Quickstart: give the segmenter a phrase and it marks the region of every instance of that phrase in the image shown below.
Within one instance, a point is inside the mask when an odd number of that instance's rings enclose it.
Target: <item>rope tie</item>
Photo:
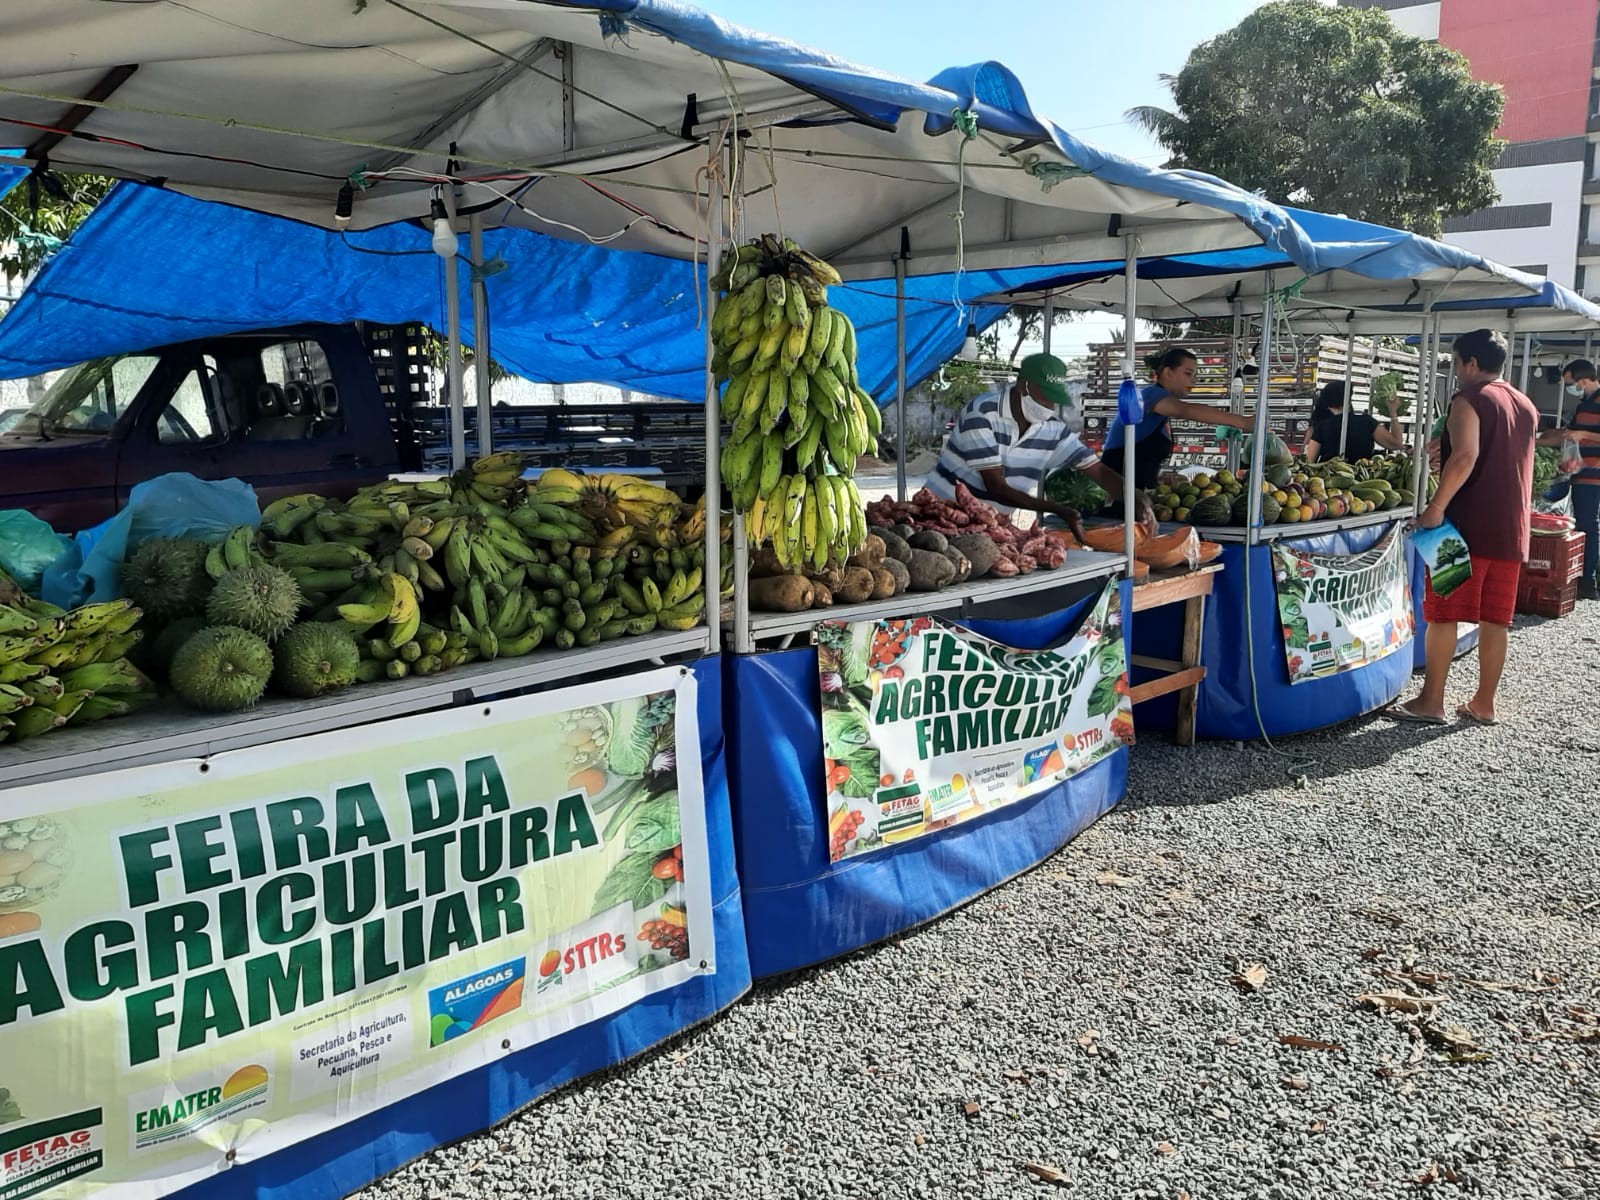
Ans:
[[[604,38],[611,38],[624,39],[629,31],[629,26],[627,20],[619,14],[611,13],[601,13],[598,18],[600,30]]]
[[[962,135],[958,150],[958,181],[957,208],[951,216],[956,226],[956,266],[952,283],[952,301],[958,315],[958,323],[966,319],[967,311],[961,289],[965,269],[964,258],[964,200],[966,169],[966,152],[968,144],[978,137],[978,117],[977,112],[958,108],[951,111],[951,116],[954,128]]]

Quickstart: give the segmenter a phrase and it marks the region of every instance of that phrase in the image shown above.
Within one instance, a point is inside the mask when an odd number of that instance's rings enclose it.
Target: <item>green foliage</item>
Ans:
[[[1439,235],[1442,217],[1468,213],[1495,203],[1497,194],[1490,171],[1503,144],[1493,137],[1505,103],[1499,87],[1473,80],[1466,59],[1441,45],[1401,33],[1382,10],[1327,6],[1316,0],[1279,0],[1260,7],[1233,29],[1195,48],[1177,77],[1168,77],[1177,111],[1146,107],[1129,112],[1173,154],[1171,165],[1210,172],[1271,199],[1376,222],[1431,236]]]
[[[17,279],[24,279],[43,262],[58,244],[70,236],[111,188],[114,180],[98,176],[69,176],[52,174],[43,182],[25,180],[0,200],[0,274]]]

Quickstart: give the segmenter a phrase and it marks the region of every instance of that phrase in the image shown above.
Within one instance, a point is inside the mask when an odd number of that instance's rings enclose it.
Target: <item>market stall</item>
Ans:
[[[1166,501],[1222,548],[1220,574],[1203,626],[1205,678],[1200,682],[1196,724],[1199,735],[1240,739],[1296,733],[1329,725],[1381,707],[1400,695],[1420,650],[1408,646],[1420,617],[1419,570],[1402,528],[1423,502],[1426,477],[1418,438],[1409,461],[1385,460],[1315,469],[1296,463],[1266,435],[1275,342],[1285,333],[1399,334],[1422,328],[1434,362],[1440,330],[1522,321],[1558,329],[1593,328],[1598,311],[1570,292],[1447,246],[1370,225],[1290,210],[1316,246],[1314,272],[1285,271],[1285,258],[1262,249],[1184,256],[1141,256],[1133,297],[1122,262],[1065,266],[1055,278],[990,298],[1126,312],[1172,325],[1203,318],[1233,320],[1236,345],[1259,350],[1254,443],[1269,448],[1229,472],[1172,477]],[[1185,641],[1181,618],[1169,611],[1134,622],[1135,679],[1139,661],[1171,662]],[[1424,369],[1411,427],[1427,430],[1441,381]],[[1139,720],[1159,727],[1177,721],[1175,705],[1141,705]]]
[[[0,16],[0,122],[27,131],[30,165],[125,175],[332,230],[297,282],[244,319],[352,319],[376,305],[444,328],[455,487],[434,520],[494,534],[435,590],[468,606],[418,643],[415,611],[389,577],[430,565],[429,529],[400,512],[317,511],[310,536],[230,537],[226,572],[301,557],[305,588],[377,629],[359,673],[387,675],[322,700],[268,703],[196,724],[160,709],[38,739],[0,791],[9,835],[41,848],[19,899],[47,906],[6,924],[0,952],[22,964],[28,991],[2,1022],[11,1046],[59,1000],[45,947],[67,937],[124,943],[116,899],[170,933],[139,971],[144,1020],[117,1035],[103,983],[70,978],[70,1047],[35,1038],[28,1051],[58,1063],[90,1045],[81,1071],[27,1070],[32,1090],[11,1100],[29,1129],[105,1151],[48,1168],[163,1193],[340,1195],[433,1146],[494,1122],[562,1081],[621,1059],[717,1011],[747,985],[746,945],[791,942],[795,923],[760,899],[744,922],[729,849],[755,854],[771,787],[748,771],[773,728],[739,723],[759,710],[738,660],[719,661],[723,550],[714,325],[724,250],[768,226],[844,266],[928,255],[914,274],[970,297],[1045,244],[1105,245],[1108,215],[1182,248],[1245,246],[1296,234],[1277,208],[1206,178],[1157,173],[1101,153],[1033,117],[1013,78],[993,64],[950,73],[927,86],[889,79],[672,5],[456,2],[342,8],[280,0],[210,25],[164,9],[52,0],[23,21]],[[1016,649],[973,640],[961,654],[990,653],[1011,683],[1050,695],[1033,715],[1042,735],[1087,705],[1071,760],[1028,759],[1026,795],[1003,786],[929,821],[878,828],[883,840],[927,834],[893,855],[900,878],[883,916],[837,938],[819,928],[802,939],[826,955],[906,927],[1028,865],[1121,796],[1125,762],[1118,559],[1086,554],[1050,575],[1046,625],[1001,629]],[[647,522],[649,555],[602,573],[625,528],[584,501],[468,462],[461,343],[506,356],[534,365],[540,337],[567,352],[547,378],[639,379],[650,343],[627,333],[652,300],[674,307],[679,352],[701,312],[698,370],[681,354],[673,392],[707,399],[704,537],[688,570],[695,535]],[[97,344],[74,344],[70,359],[145,346],[152,319],[215,333],[240,328],[240,311],[210,271],[210,297],[189,286],[105,306]],[[439,270],[436,304],[305,287],[344,250]],[[554,314],[511,310],[508,225],[570,242]],[[225,923],[256,903],[275,954],[252,957],[236,931],[202,944],[194,895],[213,889]],[[338,594],[311,561],[362,530],[385,591],[363,575]],[[931,363],[1001,311],[959,302],[917,350]],[[922,611],[975,610],[1047,585],[977,582],[916,606]],[[212,656],[251,651],[227,669],[228,698],[265,671],[253,642],[200,630]],[[734,636],[780,633],[743,617],[749,507],[737,506]],[[495,630],[525,622],[537,588],[562,653],[530,652],[532,625],[502,646]],[[522,558],[497,506],[525,491],[543,518]],[[888,386],[851,369],[852,442]],[[905,310],[915,283],[890,296],[899,379],[908,359]],[[623,287],[591,285],[619,251],[645,252]],[[167,984],[180,926],[190,975],[177,1010]],[[591,628],[587,590],[599,584],[651,629],[615,608]],[[1006,807],[963,842],[928,828]],[[818,771],[801,795],[809,830],[826,828]],[[355,916],[381,869],[385,898],[356,941]],[[175,664],[172,683],[215,705],[217,694]],[[472,586],[479,564],[499,557],[500,591]],[[941,876],[936,858],[950,852],[990,861]],[[60,349],[18,353],[30,370],[69,361]],[[54,889],[70,867],[110,888]],[[1076,647],[1027,657],[1030,640],[1066,638]],[[730,816],[722,765],[740,760]],[[1008,822],[1038,822],[1029,838],[1007,838]],[[551,329],[518,348],[518,325]],[[611,370],[611,346],[638,358]],[[293,672],[331,672],[315,655]],[[1069,584],[1088,593],[1065,615]],[[641,613],[614,578],[639,588]]]

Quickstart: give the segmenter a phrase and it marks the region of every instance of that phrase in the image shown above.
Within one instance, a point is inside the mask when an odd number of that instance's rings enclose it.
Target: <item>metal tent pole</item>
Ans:
[[[1437,353],[1440,334],[1440,320],[1432,311],[1433,299],[1430,294],[1424,301],[1424,324],[1419,353],[1419,375],[1413,450],[1412,478],[1414,498],[1414,510],[1419,516],[1426,506],[1427,444],[1430,439],[1434,417],[1434,399],[1437,388]]]
[[[1044,302],[1042,313],[1043,328],[1042,333],[1042,349],[1045,354],[1052,354],[1052,341],[1054,314],[1055,310],[1053,296],[1047,296]]]
[[[1134,236],[1128,235],[1125,241],[1125,377],[1137,385],[1136,364],[1137,332],[1137,246]],[[1128,576],[1132,580],[1135,570],[1135,513],[1136,505],[1135,462],[1135,428],[1125,428],[1123,442],[1123,465],[1124,549]]]
[[[1338,454],[1342,459],[1347,450],[1348,429],[1354,394],[1353,363],[1356,337],[1352,318],[1349,324],[1346,346],[1344,393]]]
[[[1239,351],[1244,336],[1245,322],[1242,312],[1242,302],[1235,296],[1230,302],[1231,314],[1231,333],[1227,384],[1229,411],[1234,415],[1241,414],[1244,389],[1243,376],[1239,376],[1240,387],[1236,392],[1233,386],[1235,377],[1242,369],[1244,357]],[[1228,438],[1225,444],[1225,465],[1230,472],[1237,474],[1240,458],[1238,439]]]
[[[1247,546],[1259,542],[1262,520],[1262,492],[1265,468],[1265,444],[1270,433],[1268,415],[1273,324],[1275,319],[1274,272],[1267,272],[1265,278],[1265,301],[1263,306],[1256,411],[1254,415],[1253,441],[1248,481],[1248,514]]]
[[[906,318],[905,299],[906,260],[909,244],[908,228],[902,227],[900,253],[895,257],[896,302],[896,461],[897,499],[903,502],[907,497],[907,399],[906,376]]]
[[[460,301],[458,271],[458,259],[452,257],[442,261],[442,268],[446,275],[445,292],[447,349],[446,364],[446,385],[449,393],[451,461],[453,470],[461,470],[466,464],[465,418],[463,389],[464,385],[460,335]]]
[[[481,214],[474,212],[469,219],[469,251],[471,262],[471,293],[474,333],[474,365],[477,420],[477,448],[480,458],[493,453],[490,365],[491,345],[486,281],[483,273],[484,263]]]
[[[1532,344],[1533,336],[1531,331],[1523,335],[1523,353],[1520,371],[1519,389],[1526,395],[1529,387],[1532,352]]]
[[[720,194],[712,194],[706,288],[708,301],[704,351],[706,367],[706,482],[707,546],[704,572],[708,587],[715,587],[719,602],[707,610],[710,621],[709,653],[717,653],[721,648],[720,620],[721,498],[720,475],[721,425],[719,388],[710,364],[714,353],[710,316],[714,312],[715,292],[709,281],[720,267],[721,247],[738,232],[731,181],[742,179],[739,142],[736,137],[727,144],[724,177],[730,182],[726,203]],[[748,654],[755,648],[750,626],[749,587],[749,546],[742,514],[735,510],[732,517],[733,651]]]

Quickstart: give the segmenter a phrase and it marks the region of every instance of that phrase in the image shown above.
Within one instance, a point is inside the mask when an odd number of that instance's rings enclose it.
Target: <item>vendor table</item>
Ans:
[[[1369,549],[1411,515],[1391,512],[1331,521],[1261,528],[1257,545],[1248,545],[1246,528],[1200,529],[1202,538],[1223,544],[1213,602],[1205,608],[1201,660],[1207,674],[1198,686],[1195,731],[1198,737],[1242,740],[1293,735],[1337,724],[1383,707],[1400,696],[1412,673],[1414,661],[1410,646],[1360,667],[1295,684],[1289,682],[1271,557],[1266,547],[1276,540],[1309,554],[1354,555]],[[1136,687],[1152,678],[1150,668],[1139,666],[1141,660],[1179,658],[1184,640],[1183,619],[1174,609],[1146,613],[1131,627],[1130,644]],[[1178,713],[1173,701],[1159,700],[1139,707],[1140,727],[1176,728]]]
[[[851,858],[830,862],[817,651],[811,645],[724,658],[725,716],[733,822],[752,971],[758,978],[783,974],[877,943],[956,908],[1042,861],[1118,802],[1125,795],[1128,750],[1121,748],[1048,790],[958,826]],[[1023,650],[1054,646],[1074,633],[1105,580],[1122,567],[1120,556],[1074,551],[1060,570],[897,597],[894,601],[797,614],[752,614],[753,631],[763,638],[791,639],[825,620],[871,619],[941,613],[983,636]],[[1120,597],[1125,621],[1130,590],[1124,581]]]
[[[72,780],[71,797],[111,788],[111,772],[137,764],[194,765],[221,785],[239,772],[238,759],[295,761],[300,738],[337,730],[370,746],[387,725],[415,730],[415,715],[482,704],[487,718],[492,699],[504,706],[519,692],[581,681],[586,688],[571,690],[576,705],[588,704],[589,685],[609,678],[613,689],[652,664],[670,663],[694,676],[709,877],[710,941],[701,971],[597,1018],[580,1013],[574,1022],[530,1044],[515,1015],[505,1016],[505,1037],[482,1042],[490,1061],[269,1153],[251,1152],[250,1143],[218,1148],[216,1171],[180,1193],[198,1200],[228,1200],[242,1196],[304,1200],[336,1200],[423,1154],[491,1126],[554,1088],[628,1059],[724,1010],[747,990],[750,981],[740,889],[735,867],[723,739],[723,663],[704,651],[707,629],[618,640],[587,650],[473,664],[435,676],[366,685],[317,700],[271,700],[247,712],[219,717],[161,708],[0,748],[0,820],[20,815],[9,802],[27,785],[53,780]],[[546,973],[532,956],[526,966],[529,996]],[[274,1089],[290,1086],[273,1056],[267,1055]],[[553,794],[548,780],[540,779],[525,791]],[[556,931],[538,929],[529,954]],[[62,1045],[61,1055],[85,1055],[84,1046]],[[105,1104],[126,1107],[128,1098],[107,1096]],[[418,986],[412,981],[385,994],[390,997]],[[515,799],[521,775],[506,778]],[[424,1033],[419,1061],[431,1061]]]

